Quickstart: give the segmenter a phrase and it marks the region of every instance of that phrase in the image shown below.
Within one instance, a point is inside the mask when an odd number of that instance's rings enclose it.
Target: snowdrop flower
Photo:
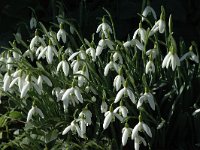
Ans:
[[[166,66],[167,70],[170,64],[171,64],[172,70],[174,71],[176,67],[176,66],[180,66],[180,60],[176,53],[172,53],[170,50],[167,55],[165,57],[162,63],[162,68],[165,68]]]
[[[57,74],[62,66],[62,70],[65,76],[68,76],[69,72],[69,65],[67,61],[66,60],[62,60],[57,66],[57,70],[56,70],[57,72]]]
[[[85,51],[81,50],[80,51],[73,53],[68,59],[68,61],[70,61],[74,59],[75,56],[76,58],[76,56],[80,58],[81,59],[85,60],[86,59],[86,55]]]
[[[107,39],[101,39],[98,44],[97,48],[96,49],[96,56],[99,56],[102,52],[102,50],[108,47],[108,48],[112,50],[115,48],[113,46],[114,44],[111,40]]]
[[[8,58],[6,62],[6,66],[8,70],[11,70],[14,62],[13,61],[13,57],[9,56],[8,57]]]
[[[108,106],[105,100],[102,100],[101,107],[101,113],[103,113],[107,112],[108,108]]]
[[[112,111],[108,111],[106,112],[105,112],[104,116],[105,116],[104,120],[103,127],[104,130],[108,128],[108,127],[112,120],[113,122],[115,119],[116,116],[122,123],[123,119],[120,115],[119,115],[115,113]]]
[[[150,50],[146,51],[146,55],[148,56],[152,55],[152,60],[154,60],[159,53],[157,48],[152,48],[154,49],[148,49]]]
[[[123,44],[123,45],[126,50],[130,47],[134,46],[135,44],[135,40],[129,40],[124,43]]]
[[[104,34],[106,38],[108,38],[110,33],[112,33],[112,29],[111,29],[110,25],[105,22],[105,17],[104,19],[103,17],[102,22],[97,28],[96,33],[99,33],[99,31],[101,36],[102,32]]]
[[[40,58],[45,56],[48,63],[51,64],[52,64],[53,59],[54,55],[58,56],[58,53],[55,47],[53,46],[51,41],[49,39],[49,45],[44,48],[40,53],[38,56],[38,59],[40,59]]]
[[[26,57],[31,59],[32,62],[34,60],[33,53],[30,49],[29,49],[25,51],[23,55],[23,57],[25,57],[26,59]]]
[[[192,114],[194,116],[198,113],[200,112],[200,109],[195,110]]]
[[[147,33],[145,29],[143,27],[142,29],[142,24],[140,21],[139,26],[139,28],[134,32],[133,39],[137,39],[136,38],[138,34],[140,36],[140,40],[141,42],[145,42],[146,41],[146,37]]]
[[[82,70],[76,72],[76,74],[81,74],[79,75],[78,76],[78,86],[81,87],[85,84],[83,83],[88,83],[89,78],[89,74],[88,69],[86,66],[87,65],[84,65]]]
[[[165,25],[166,27],[165,22],[165,21],[161,19],[159,20],[158,20],[152,28],[149,35],[150,36],[157,32],[158,30],[159,32],[160,33],[164,33],[165,29]]]
[[[145,70],[145,71],[146,74],[151,73],[155,73],[155,66],[152,60],[149,60],[146,65]]]
[[[86,54],[90,54],[91,58],[92,56],[92,61],[95,61],[96,59],[96,53],[94,48],[93,47],[89,47],[86,51]]]
[[[195,54],[194,53],[191,49],[190,51],[183,55],[180,59],[180,61],[182,61],[189,57],[190,59],[196,63],[199,63],[199,57]]]
[[[85,119],[84,123],[85,121],[86,126],[91,125],[92,122],[91,117],[92,119],[92,114],[90,110],[87,109],[89,108],[84,108],[80,114],[79,115],[80,118],[84,118]]]
[[[30,20],[30,27],[31,29],[36,28],[37,24],[37,22],[34,16],[32,16]]]
[[[120,103],[120,106],[116,107],[118,108],[115,108],[113,112],[115,113],[119,112],[122,116],[124,118],[126,118],[128,113],[128,109],[124,106],[123,107]]]
[[[31,85],[30,87],[30,81],[25,81],[25,82],[22,88],[20,98],[21,98],[25,97],[27,93],[30,89]]]
[[[151,6],[146,6],[142,14],[142,16],[145,16],[143,17],[142,17],[142,21],[144,21],[147,16],[151,13],[156,21],[157,19],[157,18],[156,14],[154,10]]]
[[[132,132],[132,128],[129,128],[127,122],[125,126],[122,130],[122,145],[125,146],[129,137],[130,137]]]
[[[27,117],[27,121],[25,122],[29,122],[32,118],[33,115],[40,114],[38,115],[42,118],[44,118],[44,116],[41,110],[36,106],[32,106],[32,107],[29,111]]]
[[[106,66],[104,69],[104,76],[107,76],[110,69],[113,69],[117,72],[119,68],[118,64],[113,61],[110,61]]]
[[[75,103],[83,103],[83,98],[81,94],[80,89],[76,86],[73,85],[72,87],[66,90],[62,97],[63,104],[64,110],[67,110],[68,108],[68,106],[70,102],[75,106]],[[74,84],[73,82],[72,84]]]
[[[39,44],[43,46],[47,46],[46,45],[43,39],[40,37],[39,36],[38,30],[36,30],[35,33],[35,35],[33,39],[31,40],[30,45],[31,46],[29,46],[31,51],[34,51],[36,46]]]
[[[123,76],[121,75],[117,75],[114,79],[113,85],[115,88],[117,92],[121,87],[124,82],[125,81]]]
[[[144,131],[145,131],[146,134],[150,137],[152,137],[152,134],[150,129],[148,125],[141,121],[139,121],[139,123],[134,127],[132,131],[131,138],[134,139],[138,136],[138,132],[141,131],[139,132]]]
[[[57,102],[63,99],[62,98],[62,97],[66,90],[62,89],[59,87],[55,87],[52,91],[52,95],[55,95],[57,98]]]
[[[37,82],[37,84],[40,88],[42,91],[42,87],[43,81],[49,86],[52,87],[52,83],[49,78],[44,75],[39,75]]]
[[[143,103],[144,102],[148,102],[150,106],[154,111],[155,109],[155,104],[153,96],[151,93],[146,91],[139,99],[138,101],[137,108],[141,107]]]
[[[7,92],[9,90],[9,86],[11,82],[12,78],[12,77],[9,72],[9,71],[4,75],[3,82],[3,91]]]
[[[135,99],[135,95],[133,93],[130,89],[130,88],[127,87],[127,81],[125,81],[124,88],[123,88],[118,92],[114,101],[114,103],[115,103],[119,102],[123,95],[128,95],[128,96],[132,102],[133,103],[135,104],[136,103]]]
[[[70,125],[63,130],[62,135],[68,134],[67,133],[71,130],[73,132],[77,132],[80,137],[82,137],[80,127],[79,127],[77,122],[75,121],[77,120],[73,120]]]
[[[57,40],[60,41],[60,37],[62,39],[63,43],[66,43],[66,32],[63,27],[63,23],[61,23],[60,26],[60,28],[57,34]]]
[[[120,53],[119,52],[115,52],[113,55],[113,60],[115,63],[118,59],[119,60],[119,64],[123,64],[123,59]]]
[[[165,19],[165,12],[163,7],[161,7],[161,12],[160,19],[155,23],[150,32],[149,36],[150,36],[157,32],[158,30],[159,32],[160,33],[164,33],[165,31],[166,26]]]
[[[145,140],[143,140],[145,139],[140,136],[138,134],[134,139],[134,146],[135,150],[139,150],[140,145],[142,142],[145,147],[147,144]]]

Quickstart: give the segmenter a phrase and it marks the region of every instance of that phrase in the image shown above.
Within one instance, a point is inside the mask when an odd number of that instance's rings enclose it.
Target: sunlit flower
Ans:
[[[38,60],[39,59],[45,56],[48,63],[51,64],[52,64],[53,59],[54,55],[58,56],[58,53],[56,49],[51,43],[50,41],[50,44],[43,49],[38,56]]]
[[[101,113],[103,113],[107,112],[108,108],[108,106],[105,100],[103,100],[101,104]]]
[[[125,146],[129,137],[130,137],[132,132],[132,128],[127,127],[125,126],[122,130],[122,145]]]
[[[77,132],[80,137],[82,137],[80,127],[79,127],[77,122],[75,121],[77,120],[73,120],[70,125],[63,130],[62,135],[63,135],[67,134],[70,130],[74,133],[75,132]]]
[[[134,138],[138,136],[138,132],[141,131],[145,131],[146,134],[150,137],[152,137],[152,134],[150,129],[148,125],[143,122],[140,122],[133,128],[131,138],[134,139],[136,139]]]
[[[133,103],[135,104],[136,103],[135,99],[135,95],[133,93],[130,89],[131,88],[125,87],[119,91],[116,96],[114,103],[115,103],[119,102],[123,95],[128,95],[128,96],[132,102]]]
[[[158,20],[152,28],[149,35],[150,36],[157,32],[158,30],[159,32],[160,33],[164,33],[166,26],[165,21],[161,19],[159,20]]]
[[[113,69],[117,72],[119,68],[119,65],[116,63],[112,61],[110,61],[106,66],[104,69],[104,76],[107,76],[110,69]]]
[[[120,53],[119,52],[115,52],[113,55],[113,61],[115,62],[119,60],[119,64],[123,64],[123,59]]]
[[[65,111],[67,111],[69,103],[72,103],[75,107],[75,103],[83,103],[83,98],[81,94],[80,89],[76,86],[74,87],[72,87],[66,90],[62,97],[63,105]]]
[[[122,105],[118,106],[119,107],[115,108],[113,112],[115,113],[119,112],[119,114],[121,114],[123,118],[126,118],[128,113],[128,109],[124,106],[120,106]]]
[[[146,20],[145,19],[145,17],[146,17],[150,14],[152,14],[155,20],[157,20],[157,18],[156,14],[154,10],[151,6],[146,6],[142,14],[142,16],[145,16],[143,17],[142,17],[142,21]]]
[[[176,66],[180,66],[180,60],[176,53],[172,53],[170,50],[167,55],[165,57],[162,63],[162,68],[165,68],[165,66],[168,70],[169,65],[171,65],[173,72],[175,70]]]
[[[114,44],[111,40],[107,39],[101,39],[98,44],[97,48],[96,49],[96,56],[99,56],[102,52],[102,50],[108,47],[108,48],[112,50],[115,48],[113,46]]]
[[[27,117],[27,121],[25,122],[29,122],[32,118],[33,115],[40,114],[38,115],[42,118],[44,118],[44,116],[41,110],[36,106],[32,106],[32,107],[29,111]]]
[[[90,54],[91,58],[92,56],[92,61],[95,61],[96,59],[96,53],[94,48],[93,47],[89,47],[86,51],[86,54]]]
[[[62,39],[63,43],[66,43],[66,32],[63,28],[63,24],[61,22],[60,27],[60,28],[58,32],[57,33],[57,40],[60,41],[60,37]]]
[[[4,75],[3,82],[3,89],[5,92],[9,90],[9,86],[11,82],[12,78],[10,74],[8,72]]]
[[[135,150],[139,150],[140,145],[142,142],[145,147],[147,144],[145,140],[143,140],[145,139],[140,136],[138,134],[134,139],[134,146]]]
[[[188,52],[181,57],[180,60],[181,61],[182,61],[189,57],[190,59],[196,63],[199,63],[199,58],[196,54],[195,55],[193,51],[190,51]]]
[[[57,74],[62,66],[62,70],[65,76],[68,76],[69,72],[69,65],[67,61],[66,60],[62,60],[57,66]]]
[[[112,120],[113,122],[115,119],[116,116],[122,123],[123,119],[120,115],[115,113],[111,111],[107,111],[106,113],[105,111],[104,117],[105,115],[103,126],[104,131],[107,127],[108,129],[108,127]]]
[[[146,92],[139,98],[137,106],[138,109],[141,105],[142,107],[142,105],[144,102],[148,102],[150,106],[154,111],[155,109],[155,104],[153,96],[150,92]]]
[[[125,81],[123,76],[121,75],[117,75],[114,79],[113,85],[116,89],[117,92],[119,89],[120,89],[124,82]]]
[[[147,33],[146,34],[146,30],[143,28],[142,27],[141,22],[139,25],[139,28],[134,32],[133,39],[137,39],[136,38],[138,34],[140,36],[140,40],[141,42],[145,42]]]
[[[100,33],[100,35],[103,33],[107,39],[110,33],[112,33],[112,30],[110,26],[110,25],[105,22],[104,23],[104,19],[103,19],[103,23],[100,24],[97,28],[96,34],[97,33],[101,32]]]
[[[146,65],[145,72],[146,74],[151,73],[155,73],[155,66],[153,62],[154,61],[149,60],[151,61],[148,61]]]

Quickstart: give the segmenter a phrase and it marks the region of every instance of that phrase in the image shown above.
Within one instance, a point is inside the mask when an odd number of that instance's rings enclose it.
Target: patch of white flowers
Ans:
[[[154,91],[153,86],[148,79],[154,79],[156,72],[162,72],[162,77],[166,70],[176,72],[183,62],[189,59],[199,64],[199,58],[192,48],[179,59],[180,53],[173,38],[173,34],[170,33],[164,49],[160,50],[159,46],[160,42],[153,35],[166,33],[165,12],[162,7],[159,21],[152,7],[147,6],[142,13],[142,19],[131,40],[129,38],[126,42],[121,42],[113,39],[114,29],[110,26],[110,22],[104,17],[101,22],[96,31],[101,37],[96,44],[94,38],[91,43],[86,40],[81,40],[82,44],[79,49],[71,43],[67,37],[69,35],[64,27],[65,22],[60,22],[60,27],[57,33],[50,31],[39,37],[39,30],[36,30],[35,35],[30,41],[24,53],[15,45],[11,45],[12,48],[3,52],[0,57],[0,79],[2,84],[0,89],[5,95],[12,94],[19,100],[29,101],[33,101],[33,106],[27,105],[28,110],[26,122],[34,121],[37,116],[44,119],[48,113],[41,102],[45,98],[50,101],[54,99],[58,105],[60,111],[71,116],[66,122],[67,127],[63,129],[62,135],[66,135],[70,131],[85,139],[89,130],[90,126],[97,126],[93,119],[95,117],[100,119],[100,128],[107,130],[117,123],[123,124],[122,133],[122,144],[124,147],[127,143],[130,136],[133,141],[135,150],[139,150],[140,144],[147,145],[153,136],[151,128],[155,128],[159,129],[163,126],[164,122],[153,122],[157,125],[154,125],[147,120],[144,111],[150,115],[157,112],[157,100],[155,96],[156,92]],[[155,23],[151,29],[142,24],[147,21],[149,15],[153,15]],[[136,117],[140,121],[134,125],[128,125],[129,119]],[[32,17],[30,23],[31,29],[36,28],[37,24],[36,18]],[[154,41],[154,49],[148,46],[148,41]],[[77,108],[74,117],[70,114]],[[146,78],[145,82],[141,79],[141,75]],[[199,112],[199,109],[192,114],[195,115]],[[141,91],[144,87],[146,92]],[[16,42],[20,43],[22,38]],[[139,70],[137,66],[141,66]],[[77,117],[76,113],[80,113]],[[166,53],[166,56],[161,55]],[[32,63],[37,64],[33,66]]]

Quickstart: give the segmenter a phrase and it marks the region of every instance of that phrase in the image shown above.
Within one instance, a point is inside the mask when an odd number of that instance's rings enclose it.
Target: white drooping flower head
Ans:
[[[128,138],[131,137],[132,130],[133,129],[129,127],[127,123],[126,123],[124,128],[122,130],[122,144],[124,147],[127,143]]]
[[[146,92],[139,98],[137,105],[137,108],[141,107],[144,102],[149,103],[149,104],[153,111],[154,109],[155,111],[155,103],[153,95],[149,92],[148,91],[144,91]]]
[[[42,112],[38,107],[34,105],[35,106],[31,106],[33,107],[29,110],[27,117],[27,121],[25,122],[29,122],[32,118],[32,116],[37,114],[42,118],[44,118],[44,116]]]
[[[30,20],[30,29],[36,28],[37,24],[37,22],[36,18],[32,15],[31,19]]]
[[[66,44],[66,37],[67,35],[65,29],[64,31],[63,23],[61,23],[60,26],[60,28],[58,32],[57,33],[57,39],[59,42],[61,38],[64,44],[65,42]]]
[[[96,33],[100,33],[101,36],[103,32],[104,35],[105,37],[106,38],[110,37],[109,36],[112,32],[112,30],[109,24],[105,22],[105,18],[103,16],[102,22],[97,28]]]
[[[146,41],[147,33],[145,29],[143,27],[142,29],[142,24],[141,21],[139,24],[139,28],[134,32],[133,39],[136,39],[138,35],[140,38],[140,42],[144,42],[145,44]]]
[[[125,81],[124,84],[124,88],[123,88],[118,92],[114,101],[114,103],[115,103],[119,102],[123,95],[128,95],[128,96],[134,105],[136,103],[135,99],[135,95],[134,94],[128,86],[127,88],[127,81]]]
[[[144,10],[142,14],[143,18],[142,16],[142,21],[144,21],[146,17],[150,14],[152,14],[155,20],[157,20],[157,18],[156,14],[154,10],[151,6],[147,5]]]
[[[161,13],[160,18],[154,25],[151,30],[149,34],[149,36],[151,36],[157,32],[158,30],[160,34],[161,33],[164,33],[166,28],[165,17],[165,11],[163,7],[161,7]]]

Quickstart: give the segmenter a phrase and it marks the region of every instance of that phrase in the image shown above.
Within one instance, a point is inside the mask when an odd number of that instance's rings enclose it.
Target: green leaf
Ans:
[[[12,119],[18,119],[22,118],[22,116],[21,112],[16,111],[12,111],[9,113],[9,117]]]
[[[56,139],[57,139],[58,135],[58,130],[52,130],[54,131],[50,131],[45,137],[45,143],[48,143]]]
[[[7,120],[6,115],[5,117],[4,115],[0,117],[0,127],[2,127],[6,126]]]

